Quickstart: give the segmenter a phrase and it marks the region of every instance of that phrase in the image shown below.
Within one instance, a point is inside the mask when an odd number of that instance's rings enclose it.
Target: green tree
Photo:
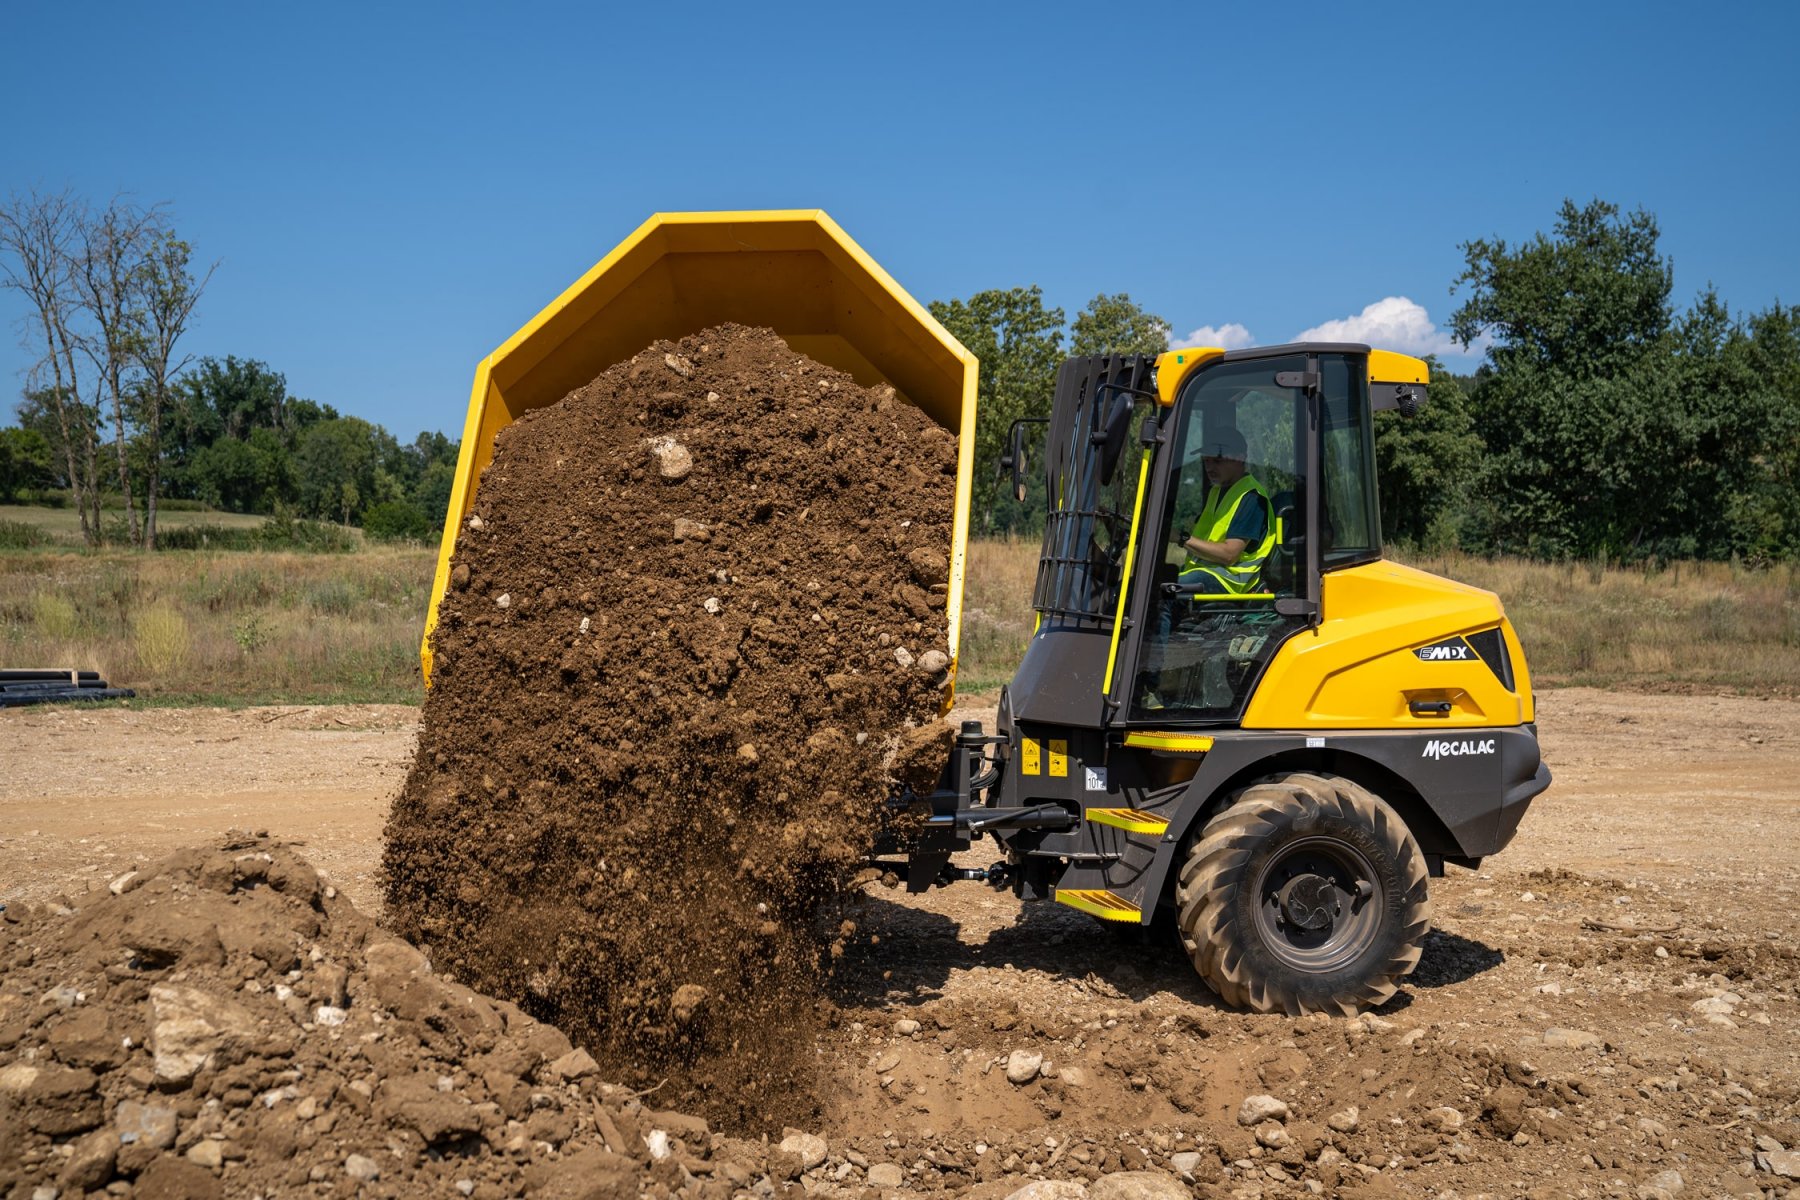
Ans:
[[[1466,529],[1475,548],[1544,556],[1729,555],[1742,543],[1727,514],[1749,481],[1749,469],[1763,450],[1765,395],[1725,353],[1737,336],[1729,315],[1709,292],[1677,326],[1669,304],[1672,264],[1658,251],[1656,220],[1644,211],[1621,216],[1617,206],[1597,200],[1582,208],[1566,201],[1552,230],[1514,248],[1499,240],[1464,243],[1465,269],[1456,282],[1471,292],[1450,323],[1465,346],[1484,336],[1493,338],[1474,398],[1476,431],[1488,449]]]
[[[424,541],[434,535],[433,523],[419,507],[411,502],[390,500],[372,506],[364,513],[364,530],[369,537],[382,541]]]
[[[1378,491],[1384,538],[1434,550],[1456,546],[1484,446],[1475,429],[1469,398],[1457,378],[1432,360],[1427,405],[1411,418],[1394,411],[1375,414]]]
[[[1778,304],[1748,319],[1731,349],[1745,356],[1748,372],[1769,390],[1768,430],[1765,451],[1759,460],[1760,478],[1739,505],[1734,520],[1746,543],[1745,555],[1756,559],[1800,554],[1800,310]]]
[[[0,501],[11,502],[22,492],[40,489],[48,485],[53,477],[53,461],[51,445],[42,434],[31,428],[0,428]]]
[[[1550,369],[1575,378],[1611,378],[1631,366],[1671,328],[1672,264],[1658,252],[1659,229],[1653,215],[1640,209],[1622,218],[1618,206],[1598,199],[1581,208],[1565,199],[1551,235],[1540,233],[1523,245],[1511,247],[1502,239],[1480,239],[1462,244],[1465,266],[1452,287],[1469,287],[1470,296],[1451,316],[1451,332],[1466,348],[1484,335],[1494,339],[1486,354],[1498,371],[1526,367]]]
[[[38,435],[49,445],[52,457],[52,474],[46,486],[69,489],[79,509],[82,502],[75,480],[79,480],[81,469],[81,447],[87,435],[97,436],[99,415],[94,406],[81,403],[68,396],[61,397],[60,404],[49,388],[26,389],[15,410],[19,427]]]
[[[223,437],[195,452],[185,476],[196,497],[211,506],[235,512],[270,512],[276,503],[291,499],[293,492],[289,451],[279,436],[268,430],[256,430],[247,442]]]
[[[1126,292],[1112,295],[1103,293],[1095,296],[1077,316],[1072,324],[1070,354],[1076,356],[1111,354],[1161,354],[1169,348],[1170,323],[1163,318],[1146,311],[1132,301]]]
[[[136,275],[135,286],[140,301],[138,335],[133,346],[140,378],[135,389],[134,419],[140,431],[144,464],[146,511],[142,545],[155,550],[159,499],[163,488],[164,426],[174,401],[174,386],[187,361],[175,359],[175,349],[217,264],[197,278],[189,266],[193,248],[167,227],[156,228]]]
[[[343,417],[315,422],[300,431],[296,438],[293,463],[294,480],[302,513],[315,518],[340,520],[347,525],[359,513],[364,502],[381,498],[376,476],[383,457],[394,452],[393,438],[384,429],[360,418]]]
[[[253,429],[261,427],[286,432],[293,431],[288,419],[289,400],[285,376],[258,360],[241,360],[228,355],[223,361],[210,357],[202,359],[184,380],[183,388],[196,404],[210,410],[210,418],[203,423],[217,430],[216,435],[247,441]]]
[[[935,301],[929,311],[980,361],[974,479],[972,490],[972,525],[988,533],[1026,527],[1033,521],[1031,506],[1042,502],[1033,489],[1023,507],[1014,501],[998,475],[997,465],[1014,419],[1048,415],[1053,396],[1056,369],[1062,359],[1064,310],[1044,306],[1041,288],[1036,286],[979,292],[965,300]],[[1041,444],[1041,431],[1032,430],[1033,445]]]

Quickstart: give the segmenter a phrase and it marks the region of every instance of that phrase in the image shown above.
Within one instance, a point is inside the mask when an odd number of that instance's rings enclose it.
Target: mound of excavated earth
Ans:
[[[819,921],[821,904],[842,891],[876,832],[897,749],[911,729],[935,726],[947,680],[945,609],[956,462],[956,439],[885,387],[871,390],[794,352],[771,331],[725,325],[652,347],[501,432],[458,546],[440,614],[417,759],[385,831],[388,919],[445,969],[564,1029],[641,1084],[667,1083],[659,1098],[762,1126],[807,1115],[806,1042],[821,961],[855,930]]]
[[[633,1195],[654,1182],[671,1194],[723,1196],[752,1172],[719,1154],[703,1119],[652,1110],[627,1090],[602,1082],[594,1060],[555,1029],[433,972],[417,950],[377,929],[297,855],[264,838],[246,835],[177,854],[71,901],[9,906],[0,916],[0,1196],[72,1196],[104,1190],[144,1198],[317,1194],[518,1196]]]

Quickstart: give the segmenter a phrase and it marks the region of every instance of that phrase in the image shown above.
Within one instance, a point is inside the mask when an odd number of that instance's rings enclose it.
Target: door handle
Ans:
[[[1423,717],[1448,717],[1452,710],[1452,703],[1447,700],[1411,700],[1409,704],[1409,709],[1414,716]]]

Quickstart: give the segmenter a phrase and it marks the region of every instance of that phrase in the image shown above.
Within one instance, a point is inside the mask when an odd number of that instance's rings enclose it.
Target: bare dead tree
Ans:
[[[201,295],[219,264],[213,263],[197,281],[189,267],[192,247],[160,223],[153,233],[139,269],[138,289],[142,315],[141,334],[135,347],[141,373],[138,423],[145,437],[147,454],[146,509],[142,546],[154,550],[160,480],[162,417],[169,403],[172,382],[186,366],[188,359],[174,362],[174,346],[184,332]]]
[[[143,209],[118,196],[102,212],[81,222],[81,254],[71,273],[77,296],[90,321],[88,331],[76,341],[93,366],[96,378],[95,403],[111,407],[117,472],[132,543],[141,543],[143,535],[134,499],[126,448],[125,396],[127,371],[137,361],[143,321],[139,288],[143,280],[142,263],[161,220],[158,208]]]
[[[71,276],[83,222],[82,205],[67,191],[50,195],[29,194],[12,196],[0,208],[0,285],[19,292],[30,301],[35,319],[25,321],[26,346],[42,349],[35,374],[48,372],[50,402],[62,434],[67,472],[86,544],[98,545],[102,531],[96,467],[96,441],[93,423],[86,417],[76,365],[72,319],[78,300]]]

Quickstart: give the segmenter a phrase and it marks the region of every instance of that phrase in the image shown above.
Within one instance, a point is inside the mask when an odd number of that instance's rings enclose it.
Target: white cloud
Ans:
[[[1461,359],[1481,352],[1480,343],[1465,349],[1445,331],[1436,327],[1425,308],[1405,297],[1393,296],[1368,304],[1358,315],[1328,321],[1297,334],[1292,341],[1354,342],[1417,356],[1430,354]]]
[[[1184,337],[1171,337],[1169,346],[1173,349],[1195,347],[1217,347],[1229,350],[1247,348],[1256,345],[1256,339],[1243,324],[1229,323],[1222,326],[1202,326],[1193,330]]]

